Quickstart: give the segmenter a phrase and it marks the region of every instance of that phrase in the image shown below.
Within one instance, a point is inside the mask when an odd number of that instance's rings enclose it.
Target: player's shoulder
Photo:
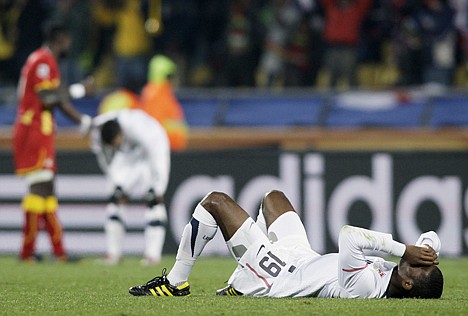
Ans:
[[[48,49],[44,48],[40,48],[36,50],[35,50],[28,58],[30,62],[35,63],[54,63],[55,59],[53,55]]]

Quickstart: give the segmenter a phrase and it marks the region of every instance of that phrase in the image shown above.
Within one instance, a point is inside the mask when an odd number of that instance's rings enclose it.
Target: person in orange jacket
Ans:
[[[176,67],[175,63],[167,57],[162,55],[156,55],[149,61],[148,78],[148,82],[143,88],[141,94],[139,107],[160,122],[165,129],[169,137],[170,145],[172,151],[180,151],[187,148],[189,130],[185,118],[183,110],[173,91],[172,84],[168,76],[174,74]]]

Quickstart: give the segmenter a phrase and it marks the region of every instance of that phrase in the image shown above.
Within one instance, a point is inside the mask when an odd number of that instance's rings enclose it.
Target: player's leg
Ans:
[[[58,202],[54,192],[54,179],[51,180],[35,184],[31,186],[31,192],[35,192],[35,194],[43,196],[44,200],[44,210],[41,216],[47,233],[48,233],[52,248],[52,252],[57,259],[65,262],[67,259],[63,244],[63,231],[62,226],[57,216]]]
[[[23,198],[22,202],[22,206],[24,214],[22,247],[20,253],[20,259],[24,261],[35,261],[35,248],[37,236],[39,230],[40,220],[41,215],[44,211],[45,201],[44,197],[34,194],[30,193],[26,194]]]
[[[309,255],[319,255],[311,249],[303,223],[290,202],[283,192],[274,190],[266,194],[262,202],[262,210],[265,218],[266,226],[268,231],[267,235],[271,243],[276,243],[278,247],[297,250],[297,255],[300,257],[301,253]]]
[[[23,197],[22,206],[25,216],[25,220],[23,226],[23,242],[20,257],[21,260],[31,261],[35,260],[35,248],[37,236],[39,230],[42,217],[46,210],[46,200],[53,190],[53,181],[54,173],[49,170],[40,170],[28,174],[24,177],[29,185],[29,192]]]
[[[192,218],[184,229],[181,239],[176,257],[176,261],[170,272],[166,278],[164,270],[162,277],[157,277],[143,285],[129,288],[129,292],[133,295],[139,296],[143,295],[166,296],[184,296],[190,294],[190,288],[187,281],[196,260],[202,252],[207,243],[214,237],[219,226],[226,241],[228,241],[246,221],[250,217],[239,205],[226,194],[218,192],[210,192],[195,208]]]
[[[122,259],[122,246],[125,233],[124,219],[125,209],[127,201],[127,198],[121,187],[117,186],[114,191],[106,207],[106,211],[107,217],[104,225],[104,229],[106,238],[106,247],[107,249],[106,258],[101,262],[108,265],[114,265],[120,263]]]
[[[282,215],[287,212],[295,212],[294,208],[283,192],[274,190],[267,193],[266,194],[262,201],[262,210],[266,225],[267,230],[275,220]]]
[[[234,200],[224,193],[216,192],[211,192],[196,206],[190,223],[186,225],[179,246],[176,258],[176,263],[168,275],[170,282],[175,285],[183,283],[187,280],[189,275],[196,260],[209,240],[213,238],[219,226],[226,242],[227,242],[249,217],[249,216]]]
[[[144,265],[154,265],[160,262],[162,256],[162,252],[165,240],[167,221],[167,212],[163,197],[161,196],[156,196],[154,190],[150,190],[145,197],[147,208],[145,212],[145,245],[144,258],[141,263]]]
[[[55,195],[51,194],[46,197],[45,202],[45,212],[42,216],[45,224],[45,228],[49,236],[52,247],[52,251],[57,260],[62,261],[66,261],[68,260],[63,244],[63,231],[61,223],[57,215],[58,201]]]

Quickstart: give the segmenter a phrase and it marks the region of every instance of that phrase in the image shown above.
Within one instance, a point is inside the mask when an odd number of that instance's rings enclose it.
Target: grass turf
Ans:
[[[141,284],[161,273],[163,267],[171,268],[174,256],[165,257],[162,263],[155,267],[141,267],[137,258],[127,258],[122,265],[110,267],[97,265],[92,257],[75,264],[69,264],[45,262],[34,264],[19,263],[14,256],[0,257],[0,315],[187,315],[422,315],[468,315],[468,258],[442,258],[440,267],[443,271],[445,279],[445,288],[442,300],[420,300],[412,299],[398,300],[372,299],[368,300],[324,299],[303,298],[299,299],[281,299],[238,297],[218,297],[214,295],[216,289],[221,288],[235,266],[235,262],[230,258],[210,257],[200,257],[190,277],[192,297],[134,297],[128,294],[128,286]]]

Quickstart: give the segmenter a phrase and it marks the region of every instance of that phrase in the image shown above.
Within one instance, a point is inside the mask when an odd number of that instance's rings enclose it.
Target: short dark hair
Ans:
[[[101,137],[102,141],[104,144],[111,145],[114,140],[121,131],[121,129],[120,125],[117,120],[118,119],[114,119],[106,122],[102,125],[101,130]]]
[[[49,43],[57,41],[58,38],[63,35],[70,35],[71,33],[70,28],[62,21],[48,21],[44,26],[44,37],[45,41]]]
[[[444,281],[442,272],[438,267],[434,266],[427,274],[422,274],[418,277],[414,279],[414,283],[412,289],[410,290],[409,297],[428,299],[436,299],[441,297],[443,290],[443,285]]]

